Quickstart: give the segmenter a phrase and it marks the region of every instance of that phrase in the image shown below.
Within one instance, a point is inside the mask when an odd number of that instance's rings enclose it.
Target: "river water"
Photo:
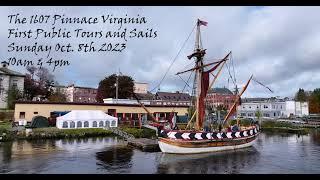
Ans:
[[[261,133],[258,139],[252,147],[234,151],[224,152],[189,155],[180,155],[166,154],[159,152],[143,152],[137,149],[126,146],[126,141],[116,137],[92,138],[84,139],[62,140],[42,140],[5,142],[0,144],[0,173],[59,173],[63,174],[86,173],[111,174],[127,173],[136,174],[167,173],[171,174],[178,173],[226,174],[232,173],[249,174],[268,174],[272,173],[283,174],[305,173],[311,174],[320,173],[320,131],[315,130],[308,135]]]

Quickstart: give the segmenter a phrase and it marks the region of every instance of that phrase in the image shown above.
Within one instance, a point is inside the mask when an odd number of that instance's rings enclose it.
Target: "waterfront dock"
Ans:
[[[159,152],[160,150],[158,143],[159,142],[155,139],[139,138],[137,139],[129,139],[128,141],[128,145],[131,146],[135,147],[145,152]]]

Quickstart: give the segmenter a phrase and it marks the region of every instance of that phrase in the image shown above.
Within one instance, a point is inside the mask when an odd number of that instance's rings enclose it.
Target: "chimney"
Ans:
[[[10,64],[8,62],[4,61],[1,62],[3,68],[8,68],[6,67]]]

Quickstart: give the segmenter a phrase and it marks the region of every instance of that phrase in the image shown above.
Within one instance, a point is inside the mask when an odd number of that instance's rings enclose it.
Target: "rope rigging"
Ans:
[[[177,59],[177,58],[186,44],[194,30],[196,26],[196,24],[192,29],[192,30],[185,41],[175,57],[171,63],[169,67],[161,80],[158,85],[153,88],[150,92],[152,92],[159,87],[160,87],[161,84],[167,75],[172,66]]]
[[[178,75],[181,80],[185,83],[185,86],[183,88],[181,92],[185,92],[184,91],[187,85],[188,86],[191,88],[192,88],[188,83],[192,74],[192,71],[189,76],[187,81],[186,81],[179,75]]]

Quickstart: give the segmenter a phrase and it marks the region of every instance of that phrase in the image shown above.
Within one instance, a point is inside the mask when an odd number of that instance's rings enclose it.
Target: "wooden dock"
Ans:
[[[131,146],[138,148],[143,151],[146,152],[159,152],[160,150],[158,143],[159,142],[155,139],[140,138],[138,139],[128,139],[128,145]]]

